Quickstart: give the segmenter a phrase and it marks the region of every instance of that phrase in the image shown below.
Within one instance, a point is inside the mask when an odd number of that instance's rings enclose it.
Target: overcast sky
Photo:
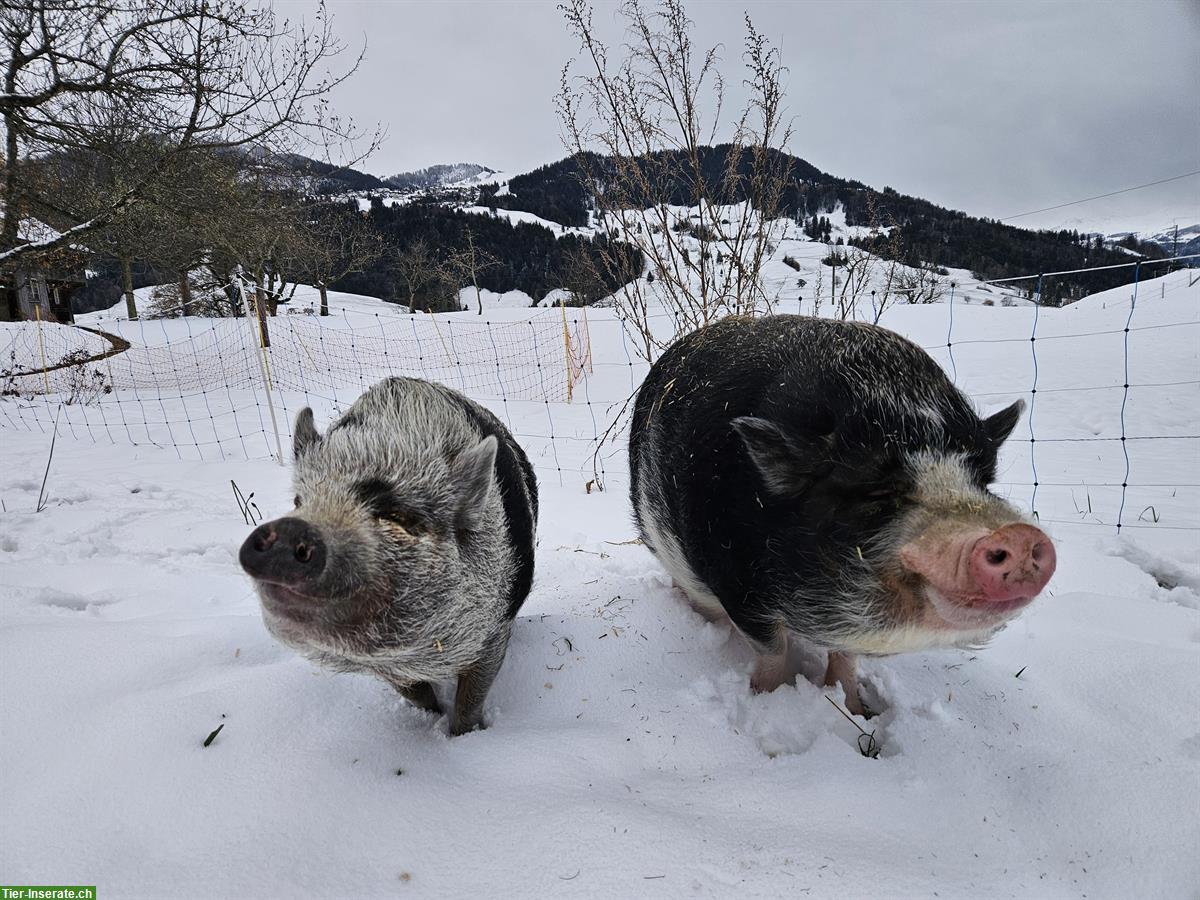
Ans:
[[[796,122],[790,150],[826,172],[900,190],[970,213],[1000,218],[1200,170],[1200,1],[1146,3],[866,2],[832,3],[690,0],[696,45],[724,45],[722,69],[731,85],[741,84],[742,10],[784,51],[789,109]],[[514,174],[563,156],[553,101],[561,68],[577,51],[553,0],[432,2],[393,0],[330,0],[335,30],[348,44],[368,47],[361,71],[333,97],[339,111],[387,126],[389,139],[361,168],[382,176],[442,162],[476,162]],[[1115,197],[1012,220],[1032,227],[1141,228],[1200,222],[1200,175]],[[607,40],[618,45],[624,37],[615,3],[598,0],[595,19]],[[281,0],[276,9],[290,17],[311,13],[311,0]]]

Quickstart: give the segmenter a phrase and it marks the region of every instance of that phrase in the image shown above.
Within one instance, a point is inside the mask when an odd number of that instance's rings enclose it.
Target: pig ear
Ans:
[[[1016,426],[1025,407],[1025,400],[1018,400],[1008,407],[987,418],[984,422],[984,428],[989,438],[996,447],[1002,444],[1010,435]]]
[[[734,419],[732,425],[744,443],[751,459],[759,471],[768,490],[775,494],[785,494],[798,491],[806,486],[812,474],[813,455],[804,451],[804,447],[775,424],[765,419],[747,416]]]
[[[482,522],[488,494],[494,479],[494,468],[497,449],[497,439],[490,435],[473,447],[460,454],[453,464],[451,474],[458,496],[457,527],[461,530],[476,530]]]
[[[293,433],[293,450],[295,459],[299,460],[309,449],[320,441],[321,437],[315,426],[313,413],[310,407],[305,407],[297,416]]]

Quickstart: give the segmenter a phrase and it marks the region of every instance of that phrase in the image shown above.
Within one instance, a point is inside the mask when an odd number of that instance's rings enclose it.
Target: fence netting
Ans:
[[[0,440],[6,430],[53,431],[85,441],[169,448],[184,460],[287,458],[294,415],[311,405],[322,428],[377,380],[399,374],[443,382],[489,407],[509,426],[544,479],[594,489],[626,490],[625,412],[648,367],[615,309],[504,310],[490,316],[409,314],[399,308],[377,313],[343,311],[328,317],[282,314],[268,319],[265,335],[254,318],[111,319],[72,326],[35,322],[5,324],[0,332]],[[1185,269],[1164,277],[1148,264],[1137,268],[1133,285],[1059,309],[1039,306],[1050,276],[1030,276],[1024,288],[1035,302],[1024,308],[1003,310],[949,300],[926,307],[902,308],[884,322],[922,344],[986,413],[1024,396],[1028,415],[1006,446],[996,488],[1050,523],[1105,529],[1155,529],[1193,539],[1200,526],[1200,424],[1194,420],[1200,381],[1200,277]]]

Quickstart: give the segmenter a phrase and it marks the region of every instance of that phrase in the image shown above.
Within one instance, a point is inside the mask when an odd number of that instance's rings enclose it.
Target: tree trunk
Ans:
[[[132,258],[127,254],[121,254],[120,259],[123,291],[126,301],[128,318],[135,321],[138,317],[134,293],[132,271]]]
[[[186,268],[180,272],[179,280],[182,315],[188,315],[190,306],[192,302],[192,296],[188,270]]]
[[[268,310],[262,279],[262,272],[261,268],[256,272],[255,291],[255,308],[259,323],[261,346],[265,348],[270,347],[270,342],[267,318]]]
[[[274,271],[266,275],[265,290],[264,287],[264,277],[260,270],[259,277],[257,283],[259,291],[265,294],[270,316],[276,316],[279,298],[279,294],[275,288],[276,277]]]
[[[319,316],[329,316],[329,311],[327,289],[327,285],[323,282],[318,285],[320,299]]]
[[[415,304],[415,292],[411,290],[409,292],[409,300],[408,304],[410,313],[415,315],[416,311]]]
[[[480,290],[477,283],[474,285],[477,301],[478,315],[482,316],[483,312],[481,294]]]
[[[16,162],[19,158],[18,136],[16,118],[10,111],[6,111],[3,117],[6,135],[3,174],[3,209],[0,213],[3,219],[0,229],[0,248],[7,248],[17,244],[19,236],[19,227],[23,206],[20,195],[20,168]],[[6,91],[13,92],[15,85],[10,78],[6,84]]]

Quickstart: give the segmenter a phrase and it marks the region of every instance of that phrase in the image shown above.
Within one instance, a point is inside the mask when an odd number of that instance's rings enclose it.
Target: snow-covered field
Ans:
[[[270,460],[198,455],[60,427],[41,513],[36,508],[51,434],[15,424],[40,401],[0,400],[0,587],[0,881],[97,885],[103,897],[309,896],[384,897],[1188,897],[1200,877],[1200,440],[1200,371],[1200,288],[1181,271],[1143,285],[1131,327],[1127,287],[1060,309],[942,304],[891,308],[882,321],[927,347],[987,412],[1037,388],[1030,429],[1023,421],[1004,453],[997,490],[1027,508],[1038,481],[1037,511],[1059,544],[1059,570],[1047,594],[981,652],[941,651],[865,661],[864,684],[880,716],[850,723],[829,703],[841,695],[802,680],[764,696],[749,692],[750,654],[733,635],[690,612],[651,555],[633,541],[620,447],[607,458],[607,491],[586,493],[591,439],[646,368],[631,357],[612,312],[588,312],[594,369],[578,386],[574,403],[503,399],[484,387],[480,397],[514,426],[538,468],[543,498],[536,581],[486,709],[489,729],[450,740],[444,722],[410,708],[379,681],[318,670],[269,638],[235,554],[248,529],[232,496],[231,478],[268,518],[290,508],[289,471]],[[326,327],[355,339],[402,311],[340,296]],[[161,345],[177,345],[212,322],[121,323],[108,318],[100,326]],[[332,393],[280,392],[290,414],[308,398],[324,419],[361,389],[356,381]],[[488,317],[512,327],[560,313],[494,308]],[[499,368],[491,359],[466,359],[446,379],[471,391],[470,365]],[[439,333],[463,336],[477,316],[440,316]],[[879,759],[859,754],[859,727],[875,734]],[[210,407],[216,433],[228,426],[218,405]],[[268,455],[265,431],[250,455]],[[1125,530],[1113,534],[1123,496]]]

